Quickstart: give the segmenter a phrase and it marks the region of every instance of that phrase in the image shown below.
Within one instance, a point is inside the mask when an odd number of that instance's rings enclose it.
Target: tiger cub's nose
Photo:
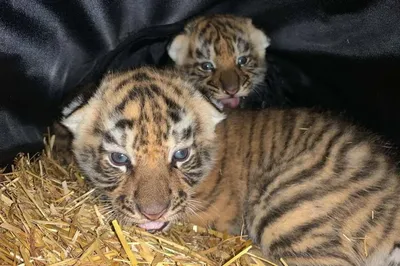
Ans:
[[[222,88],[227,94],[232,96],[236,94],[239,90],[239,77],[235,72],[231,70],[232,71],[226,71],[222,72],[220,77],[220,81]]]
[[[224,89],[225,93],[226,93],[231,96],[233,96],[237,93],[239,89],[236,87],[227,87],[225,88]]]
[[[158,220],[160,218],[165,214],[169,206],[169,203],[165,204],[157,204],[141,206],[139,204],[138,207],[139,211],[148,219],[152,221]]]

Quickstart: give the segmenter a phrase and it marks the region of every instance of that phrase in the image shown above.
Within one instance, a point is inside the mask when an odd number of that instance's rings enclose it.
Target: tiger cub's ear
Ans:
[[[172,41],[167,49],[168,49],[168,54],[173,61],[177,64],[179,65],[183,64],[183,59],[187,56],[189,45],[189,38],[186,34],[182,33],[182,34],[177,35]]]
[[[82,99],[79,97],[75,99],[68,105],[63,109],[62,114],[63,116],[60,122],[63,126],[64,126],[74,135],[77,133],[79,126],[88,110],[88,104],[84,104]]]
[[[261,57],[265,57],[265,50],[270,44],[270,38],[261,30],[255,27],[251,19],[247,18],[247,24],[250,30],[250,38],[251,42],[255,45],[257,51]]]
[[[66,117],[63,117],[60,122],[63,126],[65,126],[74,136],[78,130],[78,128],[83,119],[83,110],[80,109],[73,112],[73,113]]]

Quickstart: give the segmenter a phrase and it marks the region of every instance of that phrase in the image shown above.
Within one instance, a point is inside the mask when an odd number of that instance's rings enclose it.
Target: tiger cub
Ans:
[[[205,94],[212,99],[217,100],[220,108],[236,108],[240,106],[241,98],[245,97],[263,83],[266,71],[266,61],[265,57],[266,49],[269,45],[269,38],[260,30],[254,26],[251,19],[247,18],[228,15],[211,15],[197,18],[189,22],[184,28],[184,32],[176,36],[172,41],[168,48],[168,53],[170,57],[175,63],[176,67],[184,73],[190,81],[195,83],[198,88]]]
[[[65,108],[62,122],[74,135],[72,148],[79,166],[91,182],[110,201],[114,217],[124,224],[135,224],[147,230],[166,230],[174,221],[185,220],[203,226],[211,226],[218,230],[239,235],[243,221],[248,236],[262,247],[265,257],[274,259],[283,258],[290,265],[326,265],[349,266],[362,265],[377,266],[400,265],[400,248],[395,248],[400,240],[400,178],[395,165],[386,154],[377,138],[351,125],[306,109],[290,110],[266,109],[261,111],[233,110],[223,114],[201,93],[171,70],[157,70],[149,68],[142,68],[131,71],[107,75],[93,96],[86,102],[79,97]]]

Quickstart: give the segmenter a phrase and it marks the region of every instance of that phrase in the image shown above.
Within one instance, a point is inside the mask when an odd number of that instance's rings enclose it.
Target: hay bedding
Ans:
[[[107,221],[107,211],[100,199],[94,195],[96,191],[85,184],[84,179],[74,165],[62,165],[53,150],[54,136],[45,139],[45,150],[31,159],[28,155],[17,155],[11,173],[0,172],[0,265],[116,265],[274,265],[278,265],[261,258],[259,250],[243,236],[232,236],[187,224],[177,224],[166,234],[152,234],[134,226],[121,228],[117,221]]]

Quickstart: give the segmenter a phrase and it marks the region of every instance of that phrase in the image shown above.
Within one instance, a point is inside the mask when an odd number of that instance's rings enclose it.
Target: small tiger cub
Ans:
[[[214,15],[200,17],[188,22],[184,29],[184,32],[176,36],[172,41],[168,48],[168,54],[175,64],[188,78],[192,82],[206,95],[212,99],[217,101],[219,108],[236,108],[240,106],[241,98],[245,97],[264,81],[265,74],[267,69],[265,55],[270,42],[268,37],[259,29],[254,26],[251,19],[247,18],[228,15]]]
[[[238,235],[243,225],[253,241],[261,246],[266,258],[277,260],[282,257],[289,265],[384,266],[400,264],[400,190],[400,177],[395,166],[377,138],[366,132],[329,116],[302,109],[285,110],[265,109],[261,111],[233,110],[224,115],[201,93],[171,70],[157,70],[149,68],[141,68],[136,70],[107,75],[93,96],[87,101],[78,97],[64,109],[65,118],[61,121],[73,134],[72,150],[81,169],[96,188],[106,197],[115,218],[124,224],[135,224],[147,230],[165,230],[177,220],[186,220],[202,226],[211,226],[218,230]]]

